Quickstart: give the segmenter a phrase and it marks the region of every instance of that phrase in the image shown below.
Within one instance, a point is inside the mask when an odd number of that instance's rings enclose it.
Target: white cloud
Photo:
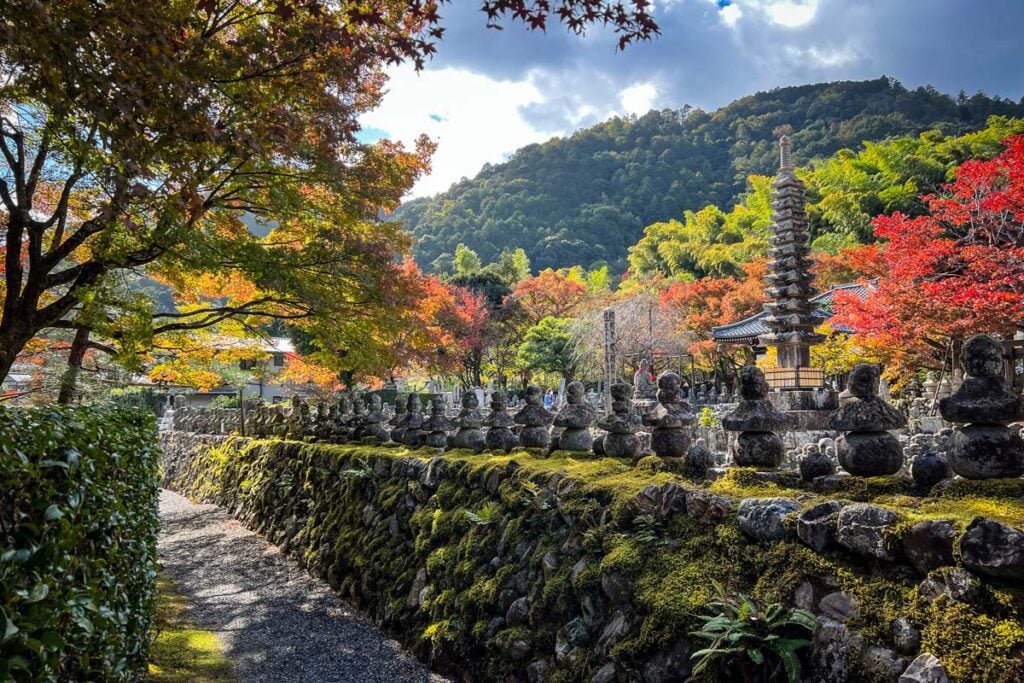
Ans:
[[[736,25],[743,15],[742,9],[737,4],[730,4],[720,8],[720,16],[723,23],[728,26],[732,27]]]
[[[788,27],[798,27],[806,24],[813,20],[817,12],[818,0],[798,0],[794,1],[766,2],[763,9],[772,23]]]
[[[412,68],[400,67],[392,72],[387,92],[380,106],[362,117],[363,126],[382,130],[391,139],[409,144],[424,132],[439,144],[432,160],[432,172],[418,182],[410,193],[412,197],[434,194],[445,190],[458,179],[475,175],[486,162],[499,162],[508,154],[525,145],[546,139],[551,135],[534,129],[522,116],[519,107],[544,100],[539,91],[530,81],[498,81],[468,70],[449,68],[424,71],[418,75]]]
[[[619,96],[619,101],[626,114],[643,114],[654,108],[655,103],[659,95],[658,90],[654,84],[650,82],[645,82],[632,85],[620,91]]]
[[[745,15],[741,4],[748,10],[756,11],[766,19],[769,23],[789,28],[795,28],[803,26],[811,22],[817,14],[820,0],[733,0],[727,4],[722,4],[721,0],[710,0],[718,6],[720,19],[726,26],[735,27]]]

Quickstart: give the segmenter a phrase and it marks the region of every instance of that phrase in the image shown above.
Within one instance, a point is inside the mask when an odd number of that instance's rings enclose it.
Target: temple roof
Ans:
[[[714,341],[733,343],[756,343],[758,336],[772,332],[764,321],[770,314],[764,310],[754,315],[733,323],[712,328],[711,333]],[[861,300],[865,299],[867,295],[874,286],[862,283],[851,283],[837,286],[825,292],[813,297],[809,300],[814,306],[812,313],[816,325],[828,321],[832,316],[832,303],[837,292],[850,292],[856,294]],[[848,328],[836,326],[835,331],[850,332]]]

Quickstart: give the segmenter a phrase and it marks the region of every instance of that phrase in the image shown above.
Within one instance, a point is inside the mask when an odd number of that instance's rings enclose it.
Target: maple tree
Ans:
[[[674,283],[661,292],[660,305],[672,313],[679,333],[687,336],[690,341],[688,349],[694,356],[695,363],[706,370],[712,368],[727,357],[711,339],[711,327],[732,323],[759,312],[766,299],[764,292],[764,283],[767,272],[767,261],[761,257],[743,265],[744,277],[705,278],[691,282]]]
[[[386,141],[363,145],[357,137],[359,116],[380,102],[386,65],[408,60],[421,67],[443,34],[437,2],[414,0],[386,0],[372,5],[301,0],[173,0],[160,3],[6,0],[0,1],[0,54],[7,77],[0,89],[0,208],[5,245],[0,334],[0,376],[5,375],[26,343],[47,328],[99,329],[119,342],[142,343],[154,334],[211,326],[231,317],[250,320],[319,318],[310,328],[333,331],[327,321],[350,320],[367,324],[366,313],[387,300],[393,255],[409,247],[396,232],[379,226],[380,211],[393,208],[426,166],[433,145],[422,138],[411,151]],[[514,0],[487,0],[483,8],[492,23],[506,16],[541,29],[550,15],[579,33],[596,21],[614,26],[621,46],[657,33],[646,1],[564,0],[556,4]],[[85,306],[95,292],[120,293],[119,273],[141,271],[161,275],[188,293],[190,276],[234,270],[251,283],[250,297],[228,303],[209,299],[175,311],[148,311],[155,321],[148,330],[143,307],[114,299],[105,306]],[[324,343],[350,353],[355,348],[350,330]]]
[[[883,254],[887,272],[879,279],[877,288],[862,302],[854,297],[836,297],[836,320],[867,336],[887,355],[890,374],[904,374],[918,367],[936,367],[945,361],[950,343],[979,332],[1009,335],[1024,322],[1024,134],[1008,138],[1004,151],[991,160],[966,161],[957,169],[955,179],[938,193],[925,198],[928,213],[911,218],[899,213],[874,219],[875,235],[888,241]]]
[[[587,295],[587,286],[580,281],[572,279],[567,275],[551,269],[546,269],[536,276],[523,279],[515,285],[510,296],[519,305],[529,327],[535,325],[547,317],[569,317],[576,313]]]
[[[885,274],[887,268],[883,253],[884,245],[877,243],[861,245],[840,248],[835,255],[819,252],[813,254],[814,265],[810,268],[815,277],[815,285],[819,291],[824,291],[833,287],[858,281],[864,279],[873,279]]]

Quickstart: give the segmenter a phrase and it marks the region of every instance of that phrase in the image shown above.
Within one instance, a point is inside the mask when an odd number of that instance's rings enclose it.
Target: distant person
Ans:
[[[553,406],[554,402],[554,395],[552,389],[549,388],[546,392],[544,396],[544,405],[546,409],[551,410]]]

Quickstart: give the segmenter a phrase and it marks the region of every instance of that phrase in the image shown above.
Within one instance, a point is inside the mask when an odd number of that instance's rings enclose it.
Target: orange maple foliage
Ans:
[[[537,324],[544,317],[571,317],[578,312],[587,295],[586,286],[581,282],[571,279],[566,275],[548,268],[536,276],[524,279],[515,285],[510,297],[518,303],[530,326]]]

